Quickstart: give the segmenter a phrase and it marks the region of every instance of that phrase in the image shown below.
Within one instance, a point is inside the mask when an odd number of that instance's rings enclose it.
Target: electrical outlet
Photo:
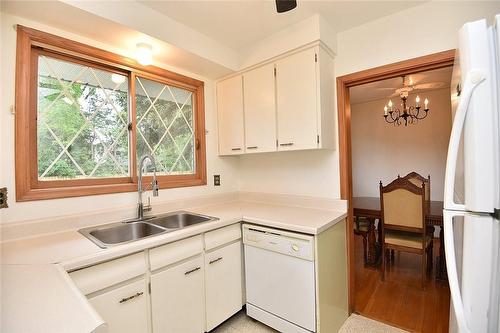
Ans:
[[[7,189],[5,186],[4,188],[0,188],[0,209],[3,208],[8,208],[7,197]]]
[[[220,186],[221,184],[221,182],[220,175],[214,175],[214,186]]]

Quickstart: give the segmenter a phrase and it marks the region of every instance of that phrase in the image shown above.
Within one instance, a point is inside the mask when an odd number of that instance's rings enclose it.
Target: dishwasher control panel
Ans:
[[[312,236],[275,229],[247,224],[243,224],[243,243],[246,245],[264,249],[276,252],[307,260],[314,261],[314,237]]]

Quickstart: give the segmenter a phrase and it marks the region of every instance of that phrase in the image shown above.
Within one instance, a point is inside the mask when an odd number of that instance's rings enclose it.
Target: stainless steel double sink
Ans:
[[[218,218],[184,211],[175,212],[151,217],[145,217],[141,220],[134,220],[108,224],[80,229],[79,232],[97,245],[102,248],[118,245],[178,230],[202,223],[218,220]]]

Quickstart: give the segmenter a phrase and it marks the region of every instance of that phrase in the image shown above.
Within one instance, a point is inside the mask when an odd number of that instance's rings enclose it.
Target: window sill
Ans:
[[[131,192],[137,192],[137,183],[123,183],[121,184],[91,185],[84,186],[66,187],[42,188],[22,190],[24,189],[16,189],[16,202],[22,202],[77,197],[108,194]],[[195,177],[188,179],[179,179],[159,180],[160,190],[164,189],[185,187],[198,186],[202,186],[207,184],[206,177],[194,178]]]

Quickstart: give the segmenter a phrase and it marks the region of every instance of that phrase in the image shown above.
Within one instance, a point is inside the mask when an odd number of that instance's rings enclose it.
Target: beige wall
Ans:
[[[337,43],[338,55],[336,59],[336,75],[342,75],[399,61],[442,51],[456,48],[458,41],[458,31],[464,23],[484,18],[491,24],[495,14],[500,14],[500,1],[430,1],[423,4],[376,20],[337,34]]]
[[[457,48],[458,31],[464,23],[486,17],[491,22],[494,15],[500,12],[500,2],[462,1],[446,1],[440,2],[432,1],[342,32],[337,34],[337,55],[335,59],[335,77],[378,66],[437,52]],[[257,154],[241,158],[239,181],[241,190],[261,190],[266,192],[322,196],[336,198],[340,197],[339,150],[333,151],[276,153],[261,155]]]
[[[430,2],[337,34],[337,56],[335,60],[335,76],[342,75],[368,68],[456,47],[458,30],[464,22],[484,17],[492,18],[495,13],[500,13],[500,2],[471,3],[459,2]],[[241,158],[233,157],[221,158],[217,156],[215,107],[213,82],[195,74],[187,73],[165,65],[166,68],[204,80],[206,85],[207,156],[209,184],[214,173],[220,173],[222,177],[222,187],[205,186],[161,191],[160,196],[152,202],[189,196],[232,191],[238,189],[247,191],[260,190],[265,192],[312,195],[334,198],[340,197],[338,151],[311,151],[258,154]],[[30,219],[88,212],[100,208],[133,207],[137,196],[133,193],[22,203],[14,203],[14,119],[9,110],[14,101],[15,33],[11,25],[19,23],[78,40],[91,45],[118,52],[112,45],[104,45],[59,29],[1,13],[1,65],[0,138],[1,142],[0,163],[0,185],[9,187],[11,208],[2,211],[3,224]],[[407,25],[411,20],[416,20],[417,24]]]
[[[419,121],[417,125],[399,126],[387,124],[383,118],[383,107],[387,103],[387,99],[378,100],[352,105],[352,153],[353,175],[353,196],[379,196],[379,181],[387,184],[399,175],[403,176],[410,172],[415,171],[426,177],[431,174],[431,200],[442,200],[446,157],[449,138],[451,130],[451,113],[450,90],[446,88],[419,94],[430,99],[431,110],[426,119]],[[415,95],[410,95],[409,99],[413,104]],[[393,97],[393,102],[398,101]]]
[[[10,223],[47,217],[85,213],[98,210],[121,208],[133,210],[137,199],[137,193],[127,193],[52,200],[47,200],[19,203],[15,203],[14,158],[14,117],[10,112],[10,107],[14,104],[15,56],[16,34],[13,28],[13,24],[20,24],[55,34],[115,52],[120,53],[120,50],[115,49],[110,45],[104,45],[53,27],[42,25],[38,23],[2,13],[1,20],[1,66],[2,74],[1,78],[0,135],[1,148],[0,155],[0,185],[8,187],[10,208],[3,210],[1,223]],[[163,201],[192,196],[236,191],[238,182],[237,171],[238,160],[219,158],[217,154],[217,135],[215,109],[215,86],[214,81],[164,65],[168,69],[205,81],[205,103],[207,138],[207,163],[208,185],[195,187],[161,190],[159,197],[152,198],[153,205]],[[218,187],[213,186],[213,174],[220,174],[222,186]]]

